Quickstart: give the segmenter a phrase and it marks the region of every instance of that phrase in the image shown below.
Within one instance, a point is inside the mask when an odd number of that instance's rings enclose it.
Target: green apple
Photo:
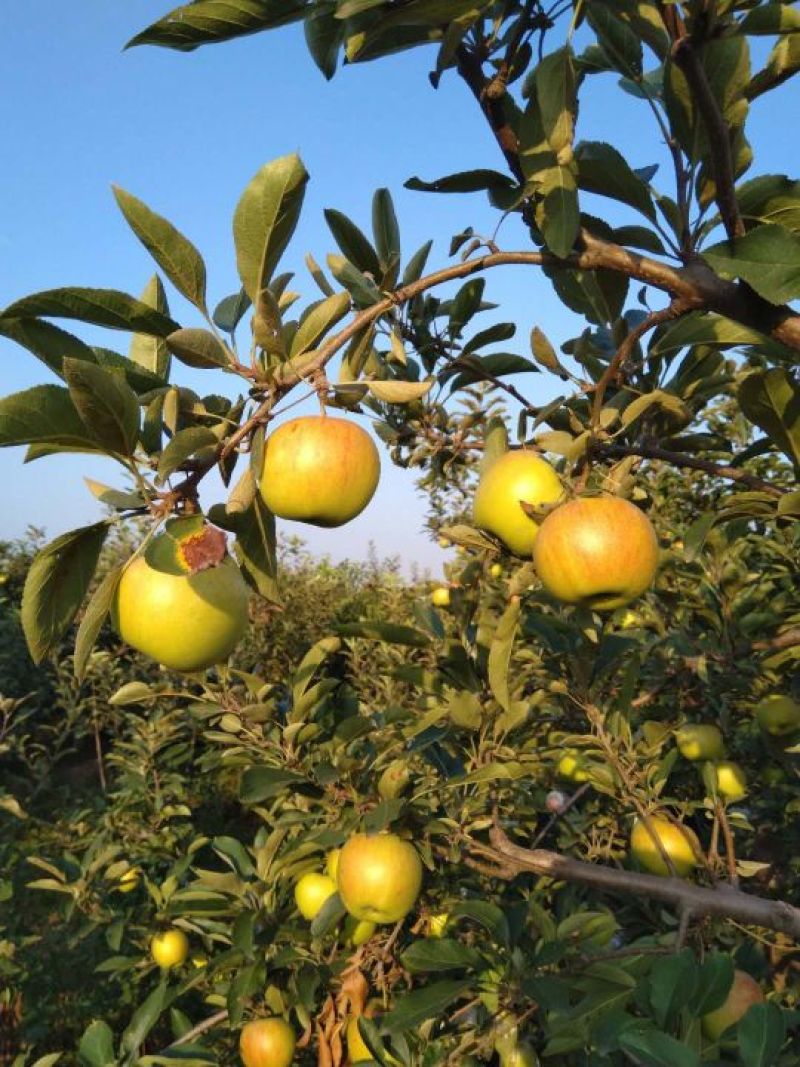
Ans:
[[[761,700],[754,710],[757,721],[762,730],[775,737],[780,737],[796,732],[800,727],[800,704],[788,695],[773,694]]]
[[[509,551],[521,557],[530,557],[539,524],[520,507],[522,502],[536,509],[555,503],[563,498],[564,490],[558,474],[546,461],[536,454],[525,450],[513,450],[505,453],[494,460],[482,474],[474,497],[473,515],[476,526],[493,534],[500,539]]]
[[[679,751],[684,758],[691,761],[721,759],[724,755],[724,743],[722,733],[717,726],[711,724],[689,723],[681,727],[676,733],[676,740]]]
[[[657,838],[664,850],[671,860],[677,875],[681,877],[687,876],[697,864],[697,854],[700,850],[699,840],[689,827],[658,815],[649,815],[646,820],[638,819],[634,822],[630,838],[630,852],[640,866],[649,872],[668,877],[671,873],[654,839]]]

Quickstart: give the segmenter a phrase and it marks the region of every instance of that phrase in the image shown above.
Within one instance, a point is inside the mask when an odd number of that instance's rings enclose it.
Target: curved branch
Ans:
[[[498,862],[499,876],[511,879],[525,870],[543,876],[591,886],[599,890],[658,899],[695,915],[715,916],[786,933],[796,938],[800,936],[800,909],[782,901],[774,901],[750,895],[722,884],[714,889],[694,885],[678,878],[663,877],[614,868],[567,857],[552,851],[541,849],[531,850],[515,845],[497,824],[490,831],[491,849],[480,848],[479,853]]]

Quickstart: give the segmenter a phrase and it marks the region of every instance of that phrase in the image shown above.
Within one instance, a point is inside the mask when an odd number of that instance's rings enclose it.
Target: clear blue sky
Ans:
[[[210,300],[215,301],[238,288],[229,223],[239,195],[259,166],[278,155],[298,150],[311,174],[303,216],[284,266],[298,273],[292,285],[312,300],[317,292],[302,263],[307,250],[321,263],[335,246],[322,217],[323,207],[338,207],[368,230],[372,191],[387,185],[396,200],[406,258],[429,237],[437,238],[429,265],[444,265],[450,236],[467,225],[491,234],[498,218],[481,194],[453,197],[405,191],[402,182],[414,173],[428,179],[471,167],[504,168],[495,144],[464,85],[451,73],[434,92],[426,78],[436,51],[419,50],[369,64],[347,67],[327,84],[308,56],[299,25],[186,54],[150,48],[121,51],[125,40],[167,10],[169,0],[141,0],[133,5],[87,0],[65,6],[62,0],[35,0],[22,14],[10,3],[0,9],[0,117],[5,145],[0,222],[0,307],[31,292],[63,285],[109,286],[137,294],[155,269],[119,213],[109,187],[116,182],[171,219],[201,250],[208,266]],[[83,474],[108,482],[115,479],[114,464],[81,456],[48,458],[24,468],[21,449],[0,450],[0,479],[4,488],[0,538],[18,537],[29,523],[45,527],[49,537],[99,517],[100,509],[82,483]],[[336,532],[283,523],[286,532],[301,533],[315,552],[362,558],[371,539],[381,552],[436,568],[444,556],[421,530],[423,505],[415,490],[413,472],[394,470],[385,456],[382,482],[374,501],[360,518]],[[603,76],[582,99],[579,136],[617,143],[634,167],[664,160],[644,110]],[[503,346],[526,354],[530,328],[539,324],[556,344],[575,332],[576,321],[558,305],[547,282],[532,271],[508,270],[487,277],[487,297],[504,300],[504,317],[518,323],[517,339]],[[796,139],[780,134],[778,124],[797,93],[791,84],[765,104],[756,103],[750,130],[759,172],[797,173],[800,154]],[[0,338],[3,394],[51,379],[45,367],[26,351]],[[178,369],[181,382],[205,392],[231,390],[230,378]],[[62,324],[92,342],[127,352],[128,336]],[[525,248],[524,234],[512,219],[500,233],[503,248]],[[199,325],[192,311],[170,291],[172,313],[185,325]],[[531,399],[543,400],[541,378],[528,375],[518,383]]]

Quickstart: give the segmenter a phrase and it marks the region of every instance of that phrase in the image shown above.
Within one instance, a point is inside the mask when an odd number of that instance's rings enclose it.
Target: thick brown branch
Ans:
[[[477,101],[487,120],[511,172],[520,183],[524,183],[524,177],[519,161],[517,137],[507,120],[502,98],[488,92],[489,81],[484,75],[480,61],[476,54],[462,45],[457,51],[457,69]]]
[[[700,470],[713,476],[731,480],[754,490],[764,492],[779,498],[785,491],[775,485],[739,468],[717,463],[676,451],[672,451],[649,445],[617,445],[600,443],[593,448],[593,454],[601,458],[623,458],[627,456],[641,456],[642,458],[660,460],[678,467]]]
[[[713,889],[697,886],[678,878],[669,878],[619,869],[570,858],[548,850],[529,850],[514,844],[499,827],[495,826],[489,833],[498,867],[513,868],[518,873],[529,871],[542,876],[587,885],[602,891],[661,900],[691,914],[711,916],[784,932],[796,938],[800,935],[800,910],[783,901],[773,901],[750,895],[723,885]],[[486,856],[488,852],[482,848],[481,853]]]

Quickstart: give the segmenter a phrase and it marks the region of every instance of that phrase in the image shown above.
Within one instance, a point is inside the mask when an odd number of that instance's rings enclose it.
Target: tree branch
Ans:
[[[229,1013],[227,1009],[222,1009],[203,1020],[174,1041],[163,1050],[164,1052],[181,1046],[189,1042],[228,1019]]]
[[[774,901],[752,896],[723,884],[714,889],[701,887],[677,878],[671,878],[619,869],[574,859],[543,849],[531,850],[515,845],[497,824],[490,832],[491,849],[480,847],[480,854],[495,859],[501,872],[498,876],[507,877],[510,870],[514,876],[527,870],[542,876],[591,886],[602,891],[657,899],[695,915],[713,916],[784,932],[796,938],[800,936],[800,910],[783,901]]]
[[[716,463],[683,453],[643,444],[621,445],[598,443],[593,448],[593,452],[596,456],[611,458],[623,458],[627,456],[638,456],[648,459],[662,460],[674,466],[703,471],[713,476],[731,480],[757,491],[765,492],[774,497],[779,497],[783,495],[784,490],[748,472],[736,467]]]

